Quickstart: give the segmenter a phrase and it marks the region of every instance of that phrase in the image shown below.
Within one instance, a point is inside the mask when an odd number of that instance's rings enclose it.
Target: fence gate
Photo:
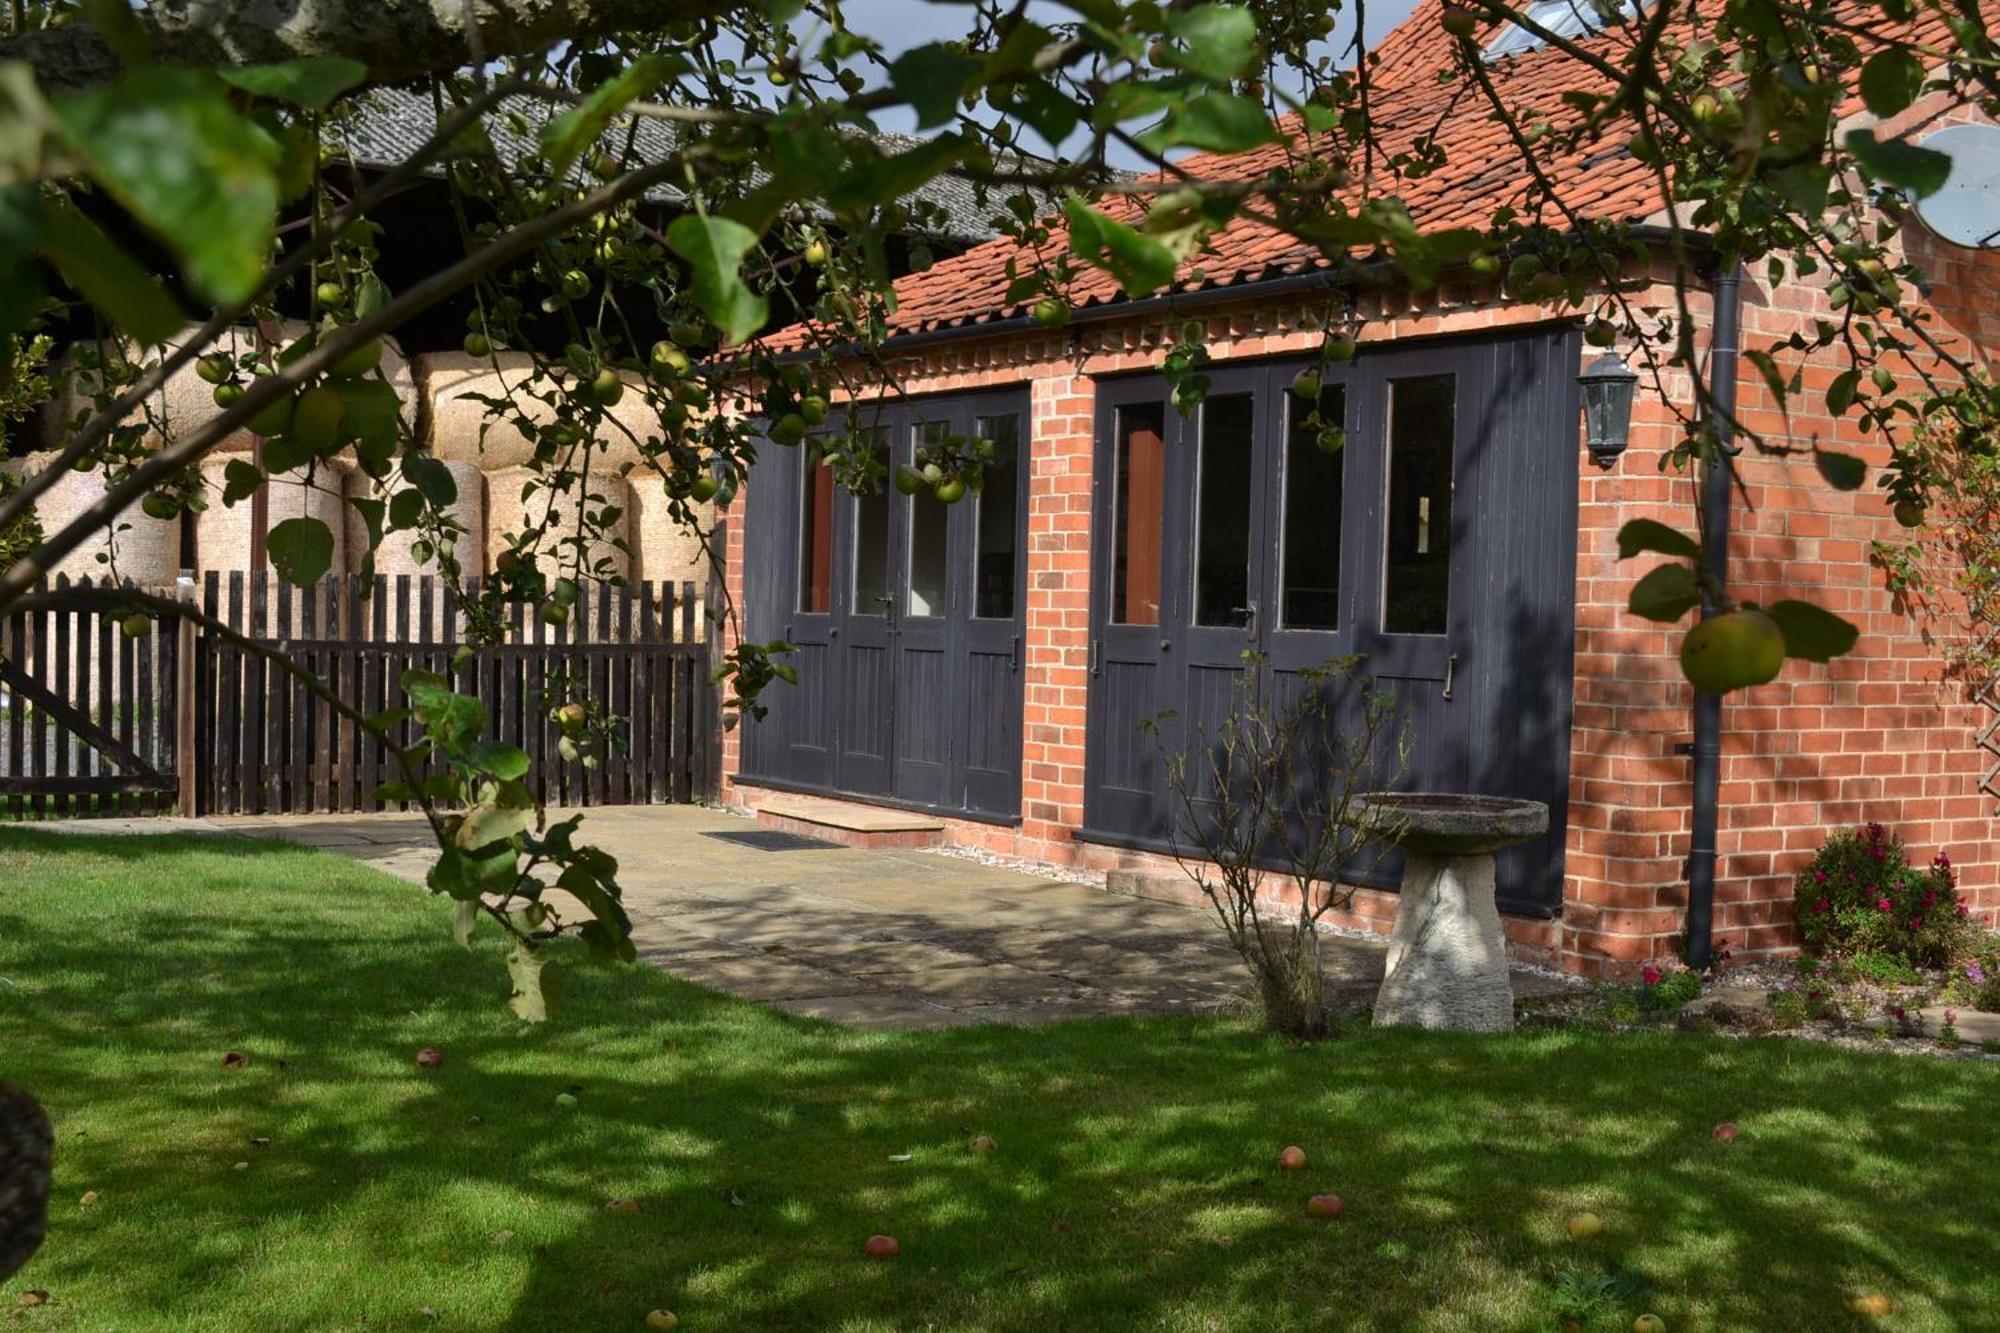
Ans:
[[[97,817],[167,813],[181,805],[180,705],[186,692],[192,624],[174,615],[153,618],[139,635],[126,634],[122,624],[134,608],[115,582],[59,578],[37,589],[32,598],[50,605],[8,615],[0,624],[0,813],[16,818]]]
[[[161,615],[139,637],[126,637],[119,622],[131,609],[113,586],[57,580],[44,591],[58,604],[7,617],[0,636],[0,814],[31,818],[153,813],[218,814],[361,812],[405,807],[375,800],[377,786],[404,777],[389,750],[354,721],[405,707],[401,677],[413,668],[441,673],[488,708],[489,737],[521,747],[533,760],[529,781],[538,800],[555,807],[707,800],[719,786],[721,730],[702,603],[692,583],[584,587],[567,624],[553,627],[516,605],[505,642],[461,654],[464,621],[447,585],[430,576],[331,577],[306,589],[240,571],[149,592],[193,602],[204,615],[300,669],[296,673],[191,616]],[[569,698],[590,698],[613,720],[613,735],[592,766],[561,756],[555,709]],[[405,720],[395,730],[399,746],[415,740],[418,728]]]

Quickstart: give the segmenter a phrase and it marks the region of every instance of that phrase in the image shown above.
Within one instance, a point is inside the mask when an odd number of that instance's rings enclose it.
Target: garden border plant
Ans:
[[[1949,853],[1940,849],[1925,870],[1911,866],[1901,839],[1876,821],[1855,830],[1842,829],[1829,836],[1813,859],[1795,878],[1795,914],[1805,951],[1820,957],[1871,966],[1865,959],[1892,960],[1913,968],[1938,970],[1956,961],[1971,942],[1974,929],[1968,906],[1958,892]]]

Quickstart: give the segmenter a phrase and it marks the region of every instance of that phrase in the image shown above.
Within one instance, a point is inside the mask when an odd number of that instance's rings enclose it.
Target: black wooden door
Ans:
[[[1492,340],[1388,347],[1324,372],[1316,401],[1291,392],[1301,360],[1228,368],[1213,375],[1204,405],[1189,419],[1171,411],[1161,379],[1111,381],[1101,386],[1086,834],[1125,844],[1159,845],[1172,809],[1155,749],[1179,750],[1227,714],[1247,650],[1260,656],[1266,697],[1281,701],[1301,671],[1347,653],[1398,706],[1411,745],[1404,786],[1527,796],[1552,803],[1552,833],[1502,860],[1502,897],[1514,906],[1551,906],[1560,899],[1561,816],[1566,795],[1576,460],[1575,335],[1547,329]],[[1115,617],[1131,533],[1118,508],[1130,484],[1126,421],[1160,419],[1167,442],[1158,622],[1142,637]],[[1140,721],[1172,712],[1156,743]],[[1393,862],[1376,879],[1394,883]]]
[[[839,486],[821,451],[853,445],[844,418],[797,452],[767,445],[751,483],[746,576],[752,636],[786,637],[799,647],[800,684],[770,691],[770,716],[745,739],[743,778],[752,782],[868,797],[1003,820],[1019,814],[1027,492],[1026,402],[1016,391],[857,407],[860,447],[871,448],[882,465],[883,484],[857,496]],[[906,497],[887,481],[923,447],[950,437],[993,440],[982,489],[949,506],[927,490]]]
[[[1151,840],[1165,835],[1164,778],[1158,745],[1146,725],[1179,690],[1165,684],[1174,659],[1172,634],[1181,614],[1169,534],[1184,530],[1182,489],[1169,483],[1180,471],[1182,419],[1168,407],[1163,384],[1150,379],[1101,385],[1097,401],[1093,576],[1093,618],[1086,754],[1087,825],[1096,830]],[[1177,730],[1164,739],[1176,744]]]
[[[962,525],[955,522],[965,502],[946,506],[929,489],[907,496],[892,491],[902,578],[897,580],[893,655],[896,721],[894,796],[926,806],[952,807],[961,804],[953,790],[954,749],[961,719],[958,706],[964,673],[954,669],[954,648],[969,592],[962,551],[955,549]],[[918,449],[940,447],[960,431],[957,405],[947,400],[918,404],[898,436],[894,459],[899,466],[911,465]]]
[[[839,576],[833,643],[835,694],[825,702],[837,748],[833,784],[840,791],[877,796],[892,795],[896,724],[895,655],[899,539],[903,529],[893,490],[884,485],[859,495],[839,491],[836,506],[842,521],[834,526],[835,568]],[[871,417],[860,441],[888,466],[893,466],[895,425]]]

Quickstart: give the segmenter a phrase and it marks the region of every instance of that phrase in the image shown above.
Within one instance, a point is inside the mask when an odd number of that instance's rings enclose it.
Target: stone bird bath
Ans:
[[[1507,1032],[1514,1027],[1513,995],[1508,975],[1503,932],[1495,901],[1494,852],[1545,833],[1549,808],[1541,802],[1475,795],[1439,793],[1376,793],[1360,796],[1361,817],[1406,853],[1400,899],[1373,1017],[1374,1024]]]

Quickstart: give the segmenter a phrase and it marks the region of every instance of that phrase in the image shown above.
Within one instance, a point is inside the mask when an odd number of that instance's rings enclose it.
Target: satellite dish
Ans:
[[[1922,141],[1922,147],[1946,154],[1952,162],[1945,184],[1933,194],[1916,200],[1914,206],[1919,217],[1934,234],[1949,243],[1972,248],[2000,248],[2000,125],[1962,124],[1943,128]]]

